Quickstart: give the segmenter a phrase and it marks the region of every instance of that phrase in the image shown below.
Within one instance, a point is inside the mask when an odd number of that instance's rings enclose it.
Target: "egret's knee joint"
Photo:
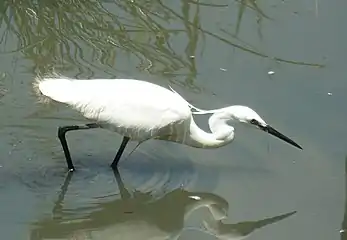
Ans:
[[[66,133],[68,130],[68,128],[66,127],[59,127],[58,130],[58,138],[64,138]]]

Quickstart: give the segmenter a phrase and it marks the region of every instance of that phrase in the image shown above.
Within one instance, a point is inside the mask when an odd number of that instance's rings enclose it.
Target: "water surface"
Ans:
[[[212,239],[219,238],[240,239],[346,239],[341,229],[346,229],[345,208],[346,108],[346,89],[345,73],[347,29],[342,26],[346,21],[346,1],[256,1],[250,0],[206,2],[196,1],[31,1],[1,1],[0,76],[0,230],[2,239],[163,239]],[[79,114],[63,106],[38,104],[32,90],[33,77],[53,71],[75,78],[140,78],[165,86],[170,84],[194,105],[206,109],[238,104],[248,105],[254,109],[270,124],[303,145],[303,152],[261,132],[236,126],[236,140],[229,146],[214,150],[201,150],[166,142],[150,141],[142,145],[125,161],[121,162],[118,176],[108,167],[121,141],[121,136],[102,130],[80,131],[68,135],[69,144],[77,170],[73,175],[67,174],[64,157],[56,132],[58,126],[86,122]],[[195,121],[204,129],[208,129],[206,116],[198,116]]]

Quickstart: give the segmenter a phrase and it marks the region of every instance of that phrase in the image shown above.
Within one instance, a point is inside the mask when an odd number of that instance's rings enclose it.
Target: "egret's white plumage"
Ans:
[[[226,123],[232,119],[249,124],[275,135],[296,146],[301,147],[277,132],[269,132],[275,130],[269,127],[261,117],[253,110],[245,106],[232,106],[214,110],[203,110],[195,107],[189,103],[175,91],[145,81],[129,79],[118,79],[110,80],[106,79],[78,80],[60,76],[37,78],[35,85],[39,93],[48,98],[68,105],[80,112],[83,116],[95,123],[92,127],[101,127],[118,133],[131,140],[141,142],[151,139],[158,139],[176,142],[199,148],[218,148],[231,142],[234,138],[234,128]],[[192,114],[206,114],[212,113],[209,122],[211,133],[207,133],[198,127],[193,118]],[[66,131],[91,128],[91,126],[84,127],[68,126]],[[124,148],[128,141],[124,141]]]
[[[153,138],[160,139],[182,143],[194,147],[219,147],[224,145],[233,139],[233,127],[226,125],[220,128],[220,124],[225,120],[213,118],[209,121],[211,129],[215,134],[207,133],[203,131],[195,124],[190,107],[184,99],[177,93],[157,85],[144,81],[128,79],[106,80],[108,79],[82,80],[76,80],[65,78],[43,78],[38,85],[40,92],[44,95],[58,102],[64,103],[76,109],[88,119],[96,122],[102,127],[128,137],[132,140],[141,142]]]

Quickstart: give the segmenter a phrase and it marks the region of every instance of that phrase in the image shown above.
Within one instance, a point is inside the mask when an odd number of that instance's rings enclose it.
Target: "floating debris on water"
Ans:
[[[333,94],[330,92],[328,92],[328,95],[331,96]]]
[[[221,68],[219,69],[222,71],[227,71],[227,69]]]
[[[268,75],[272,75],[276,72],[273,71],[270,71],[269,70]]]

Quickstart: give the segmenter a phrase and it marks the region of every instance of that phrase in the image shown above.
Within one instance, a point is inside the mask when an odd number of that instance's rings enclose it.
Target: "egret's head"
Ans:
[[[231,117],[235,120],[239,121],[240,122],[264,131],[283,140],[292,145],[298,148],[302,149],[303,148],[289,138],[285,136],[276,130],[264,121],[255,111],[248,107],[244,106],[237,105],[235,106],[231,106],[230,109]]]
[[[244,106],[236,105],[230,107],[231,113],[231,117],[236,120],[242,123],[259,128],[259,126],[263,126],[265,127],[267,125],[265,121],[252,109],[248,107]]]

